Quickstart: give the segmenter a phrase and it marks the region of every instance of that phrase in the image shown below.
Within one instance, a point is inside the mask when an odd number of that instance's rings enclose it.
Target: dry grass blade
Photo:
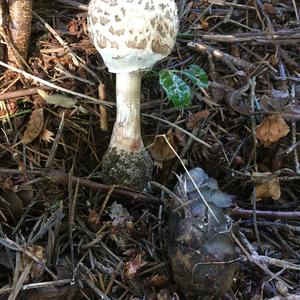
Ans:
[[[32,266],[32,263],[30,263],[26,265],[14,287],[12,292],[11,293],[8,298],[8,300],[15,300],[17,297],[21,289],[29,274]]]

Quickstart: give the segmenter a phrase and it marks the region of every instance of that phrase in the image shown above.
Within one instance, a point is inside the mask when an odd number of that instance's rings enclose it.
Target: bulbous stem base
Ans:
[[[153,162],[148,152],[145,148],[139,152],[129,152],[122,150],[117,149],[113,147],[109,147],[107,151],[102,160],[102,169],[103,179],[105,183],[110,184],[115,184],[129,187],[134,188],[139,190],[143,190],[148,182],[151,180],[152,171],[153,167]]]

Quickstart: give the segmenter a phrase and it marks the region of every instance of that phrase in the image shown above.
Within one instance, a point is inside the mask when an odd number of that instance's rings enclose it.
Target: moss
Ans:
[[[109,148],[103,158],[102,163],[102,172],[105,183],[110,184],[115,184],[130,187],[141,190],[143,190],[151,178],[153,166],[152,160],[147,150],[143,150],[138,153],[131,153],[124,151],[117,150],[114,148]]]

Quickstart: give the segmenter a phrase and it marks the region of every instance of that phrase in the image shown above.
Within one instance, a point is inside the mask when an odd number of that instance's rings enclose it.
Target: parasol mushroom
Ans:
[[[142,142],[140,124],[140,100],[142,72],[151,68],[155,63],[169,55],[175,43],[178,26],[177,8],[174,0],[167,1],[163,0],[91,0],[88,11],[88,25],[90,34],[95,47],[101,55],[105,64],[111,73],[116,73],[116,94],[117,114],[109,146],[102,162],[102,172],[107,183],[119,184],[136,188],[143,189],[151,177],[153,162]]]

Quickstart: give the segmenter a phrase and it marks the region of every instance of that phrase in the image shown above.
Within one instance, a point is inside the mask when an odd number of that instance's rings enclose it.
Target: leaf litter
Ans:
[[[37,18],[33,19],[35,37],[31,42],[28,64],[35,76],[57,84],[76,94],[70,96],[57,90],[50,90],[14,72],[6,72],[1,83],[0,108],[2,122],[0,176],[1,258],[0,298],[17,297],[25,299],[67,299],[184,299],[184,294],[174,282],[166,254],[167,210],[163,203],[176,183],[176,175],[185,171],[164,139],[157,138],[152,150],[154,159],[162,165],[164,169],[155,169],[150,194],[118,188],[107,198],[109,188],[96,185],[101,183],[100,161],[107,147],[115,116],[115,109],[106,109],[105,118],[98,104],[83,101],[77,93],[95,98],[99,96],[98,85],[106,88],[100,101],[114,102],[114,81],[103,65],[89,39],[86,26],[86,0],[80,1],[62,1],[36,2],[34,11],[52,27],[56,35]],[[299,294],[297,265],[299,261],[299,127],[299,31],[299,9],[297,1],[287,0],[279,2],[251,1],[179,1],[181,23],[176,48],[169,57],[143,77],[141,110],[156,118],[142,117],[142,132],[145,139],[166,134],[169,142],[189,169],[199,167],[218,182],[221,192],[232,195],[228,212],[240,228],[237,238],[241,251],[241,268],[232,287],[236,299],[290,299]],[[45,168],[51,157],[51,169]],[[221,201],[220,193],[215,193],[216,199]],[[41,247],[43,255],[38,254],[37,247]],[[101,114],[105,124],[99,124]],[[60,127],[62,115],[65,123]],[[204,146],[199,140],[210,146]]]

